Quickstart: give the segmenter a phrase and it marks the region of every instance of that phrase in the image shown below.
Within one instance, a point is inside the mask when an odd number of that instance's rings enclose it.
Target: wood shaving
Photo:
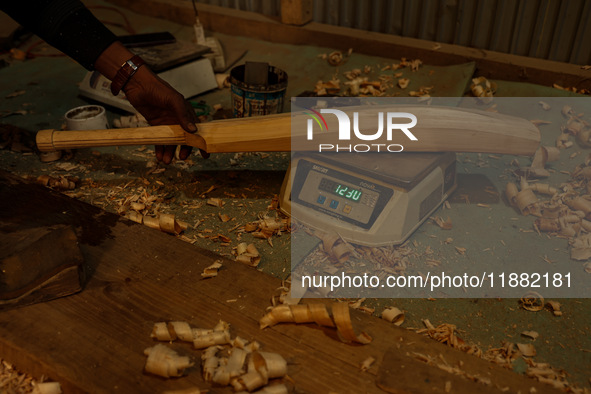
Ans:
[[[261,260],[260,254],[254,244],[247,245],[246,243],[242,243],[237,246],[236,251],[236,261],[246,264],[253,267],[257,267]]]
[[[528,357],[532,357],[536,355],[536,351],[534,346],[531,344],[527,344],[517,343],[516,345],[519,350],[522,354],[523,356]]]
[[[5,393],[12,393],[27,394],[32,393],[41,394],[46,389],[55,389],[56,385],[59,389],[59,383],[55,382],[46,382],[38,381],[31,376],[27,374],[20,372],[14,368],[14,366],[6,361],[0,359],[0,392]],[[61,389],[58,391],[47,391],[50,393],[61,393]]]
[[[113,120],[113,126],[116,128],[127,128],[146,127],[150,125],[143,115],[137,113],[130,116],[123,116],[119,118]]]
[[[222,266],[222,261],[220,260],[215,260],[210,266],[206,267],[201,275],[204,278],[211,278],[217,276],[219,270]]]
[[[340,51],[334,51],[329,54],[328,53],[327,59],[328,63],[333,66],[338,66],[343,64],[344,62],[344,57],[342,52]]]
[[[8,99],[20,96],[25,94],[27,92],[24,90],[17,90],[19,91],[15,91],[5,96],[6,99]]]
[[[525,331],[521,332],[521,335],[528,338],[535,340],[539,337],[539,333],[538,332],[529,330],[530,331]]]
[[[533,119],[529,121],[534,124],[536,126],[538,126],[552,124],[552,122],[550,121],[537,119]]]
[[[156,217],[149,216],[145,216],[136,211],[130,211],[125,215],[128,219],[140,224],[144,224],[148,227],[171,234],[179,235],[180,234],[187,229],[188,225],[187,223],[177,220],[174,214],[160,214]]]
[[[341,88],[340,87],[340,81],[338,80],[333,80],[326,82],[322,82],[324,81],[320,80],[316,83],[314,91],[318,96],[324,96],[330,94],[335,94],[339,92]]]
[[[369,356],[360,364],[360,368],[362,372],[364,372],[370,369],[373,364],[374,364],[376,360],[374,357],[370,356]]]
[[[554,315],[555,316],[562,316],[562,311],[560,310],[561,306],[561,305],[559,302],[555,301],[548,301],[546,305],[547,305]]]
[[[442,229],[445,230],[450,230],[454,227],[453,226],[451,222],[451,217],[450,219],[449,215],[445,221],[439,216],[435,216],[435,217],[428,218],[430,219]]]
[[[272,308],[260,321],[260,328],[262,329],[273,326],[280,323],[315,323],[321,326],[336,328],[341,338],[345,342],[354,342],[362,344],[369,344],[373,339],[367,334],[362,332],[358,335],[355,334],[351,321],[348,304],[344,303],[333,303],[330,307],[332,314],[326,305],[322,304],[290,305],[280,305]]]
[[[405,316],[403,312],[399,309],[395,307],[388,307],[381,313],[381,318],[392,323],[397,326],[398,326],[402,325],[405,319]]]
[[[408,86],[410,82],[410,79],[406,78],[401,78],[399,79],[398,80],[398,86],[402,89],[406,89]]]
[[[456,326],[452,324],[446,324],[448,323],[441,324],[436,327],[426,318],[422,321],[426,328],[417,330],[417,333],[424,334],[438,341],[439,342],[472,354],[481,355],[482,352],[476,347],[471,345],[467,345],[462,339],[457,336],[456,330]]]
[[[47,175],[41,175],[36,179],[36,183],[40,184],[47,187],[57,190],[65,191],[66,190],[72,190],[76,188],[76,184],[79,182],[79,178],[77,177],[66,176],[54,177]]]
[[[495,82],[490,82],[484,77],[479,77],[472,79],[471,91],[473,95],[479,99],[483,103],[487,104],[492,102],[492,98],[496,90],[497,86]]]
[[[207,205],[208,205],[216,207],[223,207],[224,203],[222,199],[218,198],[208,198],[207,201]]]
[[[155,346],[145,349],[144,354],[148,357],[144,368],[146,372],[154,374],[165,378],[182,376],[185,369],[193,365],[194,365],[187,356],[180,356],[173,350],[161,344],[156,344]]]
[[[529,311],[536,312],[542,310],[544,307],[544,298],[538,293],[534,292],[530,292],[522,297],[520,300],[521,307]]]

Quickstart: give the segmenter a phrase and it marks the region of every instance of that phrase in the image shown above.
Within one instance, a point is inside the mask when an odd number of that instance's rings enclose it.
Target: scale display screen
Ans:
[[[362,190],[356,189],[354,187],[341,183],[335,181],[327,178],[322,178],[319,185],[319,190],[325,191],[336,195],[344,197],[345,199],[357,202],[359,201],[362,195]]]
[[[292,201],[300,205],[315,211],[315,216],[322,217],[326,215],[352,224],[362,228],[367,229],[371,227],[387,203],[393,196],[393,189],[376,183],[370,179],[341,171],[331,167],[301,159],[298,163],[292,186],[291,197]]]

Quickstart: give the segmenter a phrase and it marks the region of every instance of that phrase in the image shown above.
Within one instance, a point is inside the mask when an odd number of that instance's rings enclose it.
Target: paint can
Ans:
[[[87,105],[74,108],[70,110],[65,114],[66,126],[68,130],[91,130],[108,129],[108,121],[106,116],[106,112],[104,107],[97,105]]]
[[[282,112],[288,80],[287,72],[266,63],[252,62],[246,62],[245,64],[234,67],[230,73],[231,92],[233,111],[233,116],[237,118],[274,114]]]

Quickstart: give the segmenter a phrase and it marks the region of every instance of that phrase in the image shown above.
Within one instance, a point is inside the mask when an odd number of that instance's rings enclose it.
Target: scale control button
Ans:
[[[326,199],[326,196],[320,195],[319,195],[317,199],[317,203],[321,204],[325,204],[324,203]]]
[[[339,201],[337,200],[332,200],[330,203],[330,208],[334,209],[338,209],[337,208],[339,204]]]
[[[352,206],[348,205],[345,205],[343,209],[343,213],[348,214],[351,212]]]

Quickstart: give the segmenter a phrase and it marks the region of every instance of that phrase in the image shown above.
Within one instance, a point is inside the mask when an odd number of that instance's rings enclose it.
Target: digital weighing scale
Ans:
[[[337,233],[344,239],[353,243],[370,246],[383,246],[403,243],[456,188],[456,169],[455,152],[439,153],[295,153],[281,189],[280,210],[297,221],[318,230]]]

